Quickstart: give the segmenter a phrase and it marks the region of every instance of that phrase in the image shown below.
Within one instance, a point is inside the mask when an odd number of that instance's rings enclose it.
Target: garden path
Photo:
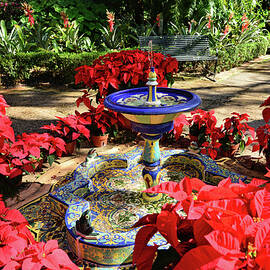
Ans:
[[[270,94],[270,54],[256,59],[239,67],[220,73],[216,75],[216,83],[203,78],[190,81],[176,81],[172,87],[181,88],[192,91],[200,96],[202,100],[201,108],[205,110],[214,110],[218,121],[220,122],[225,118],[229,116],[231,112],[246,113],[250,114],[249,123],[251,126],[256,127],[263,123],[260,105]]]
[[[220,122],[232,112],[247,113],[251,116],[249,124],[256,127],[262,124],[261,108],[259,106],[270,94],[270,55],[266,55],[236,68],[217,74],[215,83],[204,78],[190,79],[183,80],[179,76],[172,87],[186,89],[192,91],[197,94],[202,98],[202,103],[201,108],[207,110],[215,110],[215,115]],[[65,116],[73,113],[76,108],[75,103],[76,98],[81,96],[80,90],[76,89],[42,87],[38,88],[20,85],[15,88],[5,89],[0,89],[0,94],[3,94],[10,107],[7,113],[13,122],[14,131],[18,134],[24,132],[40,132],[39,126],[55,121],[55,116]],[[23,177],[23,182],[31,182],[31,185],[20,193],[18,197],[6,201],[8,206],[17,208],[47,192],[53,183],[63,176],[75,169],[84,159],[88,149],[82,149],[73,156],[62,158],[50,168],[45,168],[43,173]],[[126,151],[132,147],[132,143],[128,145],[109,145],[103,148],[98,149],[98,153],[113,153],[121,151]],[[257,177],[258,172],[246,169],[246,175],[253,175]],[[78,111],[83,111],[84,107],[80,107]],[[228,167],[234,166],[231,162]]]

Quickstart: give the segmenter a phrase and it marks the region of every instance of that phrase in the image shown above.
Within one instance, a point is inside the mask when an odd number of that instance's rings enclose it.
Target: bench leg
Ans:
[[[209,65],[209,61],[208,60],[205,68],[206,73],[205,77],[210,80],[214,82],[216,82],[215,78],[217,65],[217,59],[215,62],[214,72],[213,72],[208,69]],[[213,76],[213,78],[211,78],[207,75],[209,74]]]
[[[214,74],[214,78],[215,78],[217,66],[218,60],[215,61]]]

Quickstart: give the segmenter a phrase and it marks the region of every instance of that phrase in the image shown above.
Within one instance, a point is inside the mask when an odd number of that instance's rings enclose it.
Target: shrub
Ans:
[[[232,68],[240,65],[245,62],[249,61],[261,55],[265,55],[267,51],[269,43],[266,38],[262,38],[256,42],[243,43],[243,44],[236,45],[225,48],[219,51],[219,57],[217,69],[217,72],[220,72],[224,70],[228,70]]]
[[[45,77],[50,83],[61,84],[74,83],[75,69],[76,68],[82,65],[91,63],[101,55],[105,54],[105,52],[94,52],[72,53],[56,53],[48,51],[42,51],[40,52],[18,53],[15,55],[6,55],[0,56],[0,63],[1,83],[6,87],[15,85],[19,81],[25,81],[29,82],[33,81],[38,83],[41,79],[41,76]]]
[[[52,75],[50,82],[54,84],[59,84],[74,83],[75,71],[76,68],[82,65],[88,64],[91,63],[101,55],[102,55],[106,52],[95,52],[87,53],[89,52],[84,52],[79,54],[77,53],[60,53],[58,54],[54,53],[53,56],[45,67],[50,76],[51,75]]]
[[[269,46],[269,42],[266,37],[262,37],[258,40],[253,42],[244,43],[236,45],[232,45],[227,47],[222,47],[218,52],[218,57],[217,72],[228,70],[234,67],[240,66],[243,63],[254,59],[262,55],[265,55]],[[203,62],[184,62],[181,68],[182,71],[188,73],[194,72],[198,69],[199,71],[205,63]],[[215,63],[211,62],[209,66],[210,70],[214,70]],[[211,49],[211,55],[215,55],[216,51]]]

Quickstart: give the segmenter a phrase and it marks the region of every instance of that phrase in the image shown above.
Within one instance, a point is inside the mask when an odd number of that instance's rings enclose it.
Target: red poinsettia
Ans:
[[[80,136],[84,136],[85,138],[89,139],[90,135],[90,131],[85,126],[91,124],[85,119],[76,113],[75,115],[70,115],[66,117],[60,117],[56,116],[57,119],[59,119],[56,126],[55,125],[51,123],[50,125],[45,125],[40,128],[50,130],[57,136],[61,138],[66,142],[71,142],[77,140]]]
[[[269,109],[270,103],[270,97],[269,97],[259,106],[261,107],[265,107],[262,112],[262,116],[265,122],[265,124],[261,126],[259,126],[256,130],[256,138],[255,138],[252,151],[256,151],[263,152],[266,158],[266,165],[269,166],[270,151],[270,125],[268,124],[270,117],[270,107]]]
[[[2,115],[6,115],[6,108],[10,107],[9,106],[6,102],[6,101],[3,96],[4,95],[0,95],[0,114]]]
[[[218,150],[220,146],[219,139],[225,135],[221,131],[221,127],[216,127],[217,121],[213,110],[208,112],[200,109],[191,112],[192,117],[188,119],[189,125],[189,132],[190,140],[197,142],[198,146],[202,148],[201,152],[204,154],[208,154],[211,158],[215,159],[218,153]]]
[[[233,112],[231,117],[228,117],[223,120],[224,124],[218,127],[216,118],[213,111],[208,112],[200,109],[191,112],[192,117],[188,119],[189,123],[189,130],[190,140],[196,142],[200,148],[202,146],[201,152],[208,155],[214,160],[218,154],[232,157],[239,148],[242,151],[251,143],[255,136],[254,128],[250,127],[247,123],[249,115],[245,114],[241,114]],[[238,148],[234,148],[235,145]]]
[[[63,250],[59,249],[58,244],[56,240],[50,240],[46,243],[42,242],[36,242],[31,233],[27,227],[28,223],[21,213],[18,210],[6,208],[0,194],[0,267],[4,269],[53,269],[78,270],[79,268],[73,263],[71,261],[68,256]]]
[[[259,106],[262,107],[267,107],[263,109],[262,114],[263,118],[266,123],[268,123],[268,122],[270,119],[270,96]]]
[[[265,268],[270,257],[269,241],[270,229],[270,197],[269,186],[265,180],[253,179],[249,184],[241,183],[232,183],[229,178],[223,180],[216,186],[211,186],[198,179],[185,177],[180,183],[172,182],[166,182],[146,190],[143,192],[164,193],[177,200],[176,204],[168,204],[163,207],[160,213],[145,216],[135,224],[135,227],[142,226],[136,237],[133,260],[138,269],[151,269],[158,246],[146,246],[155,232],[159,231],[178,253],[180,257],[179,261],[172,262],[174,269],[254,269]],[[184,216],[179,210],[184,211]]]
[[[255,137],[255,129],[248,125],[247,122],[249,118],[249,114],[241,114],[234,112],[233,112],[231,117],[225,118],[224,121],[224,125],[222,129],[223,134],[224,132],[224,137],[223,137],[219,140],[221,144],[221,150],[225,152],[231,149],[233,144],[234,145],[238,145],[241,152],[242,151],[246,148],[244,147],[248,146],[252,142]]]
[[[174,128],[173,130],[176,141],[177,140],[179,139],[182,133],[183,129],[183,128],[186,124],[188,127],[189,123],[187,120],[186,116],[183,114],[182,114],[174,120]]]
[[[96,59],[91,66],[84,65],[76,69],[77,73],[75,76],[75,83],[77,84],[82,82],[91,89],[99,89],[98,99],[106,96],[107,94],[120,89],[126,89],[134,87],[145,86],[150,68],[150,64],[148,54],[148,52],[141,51],[137,49],[138,50],[129,50],[110,53]],[[178,71],[178,63],[175,58],[168,56],[166,57],[160,53],[153,53],[154,61],[153,61],[157,76],[159,86],[166,86],[173,83],[173,79],[172,75]]]
[[[108,130],[112,128],[119,120],[120,122],[122,118],[120,118],[118,113],[110,111],[106,109],[103,103],[103,100],[100,99],[100,103],[96,107],[91,105],[93,101],[89,99],[89,93],[86,91],[84,91],[84,95],[80,98],[77,99],[77,106],[79,106],[82,102],[88,109],[88,111],[80,114],[79,112],[75,112],[77,116],[83,118],[88,123],[88,127],[91,132],[91,134],[95,136],[102,135],[103,135],[108,132]]]
[[[65,142],[60,138],[56,138],[51,135],[47,133],[40,134],[38,133],[23,133],[22,135],[18,135],[13,143],[9,143],[5,142],[2,147],[1,152],[2,155],[0,159],[0,172],[1,174],[9,177],[10,179],[22,174],[24,172],[33,173],[37,168],[37,162],[42,161],[43,157],[47,155],[56,154],[56,156],[61,157],[63,152],[65,152]]]
[[[42,242],[36,242],[33,244],[27,246],[22,253],[15,257],[13,261],[15,261],[24,269],[41,269],[42,267],[46,267],[46,269],[69,269],[67,270],[80,269],[73,263],[72,263],[67,254],[61,249],[59,249],[58,244],[56,240],[50,240],[46,243]]]

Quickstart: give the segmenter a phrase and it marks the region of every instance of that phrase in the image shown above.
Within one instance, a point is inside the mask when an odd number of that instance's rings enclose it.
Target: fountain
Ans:
[[[131,123],[132,129],[141,133],[145,141],[142,157],[142,161],[145,166],[142,172],[145,183],[147,188],[154,186],[159,184],[161,175],[159,166],[160,164],[160,157],[159,140],[162,136],[163,133],[173,130],[173,120],[182,113],[193,109],[200,105],[201,101],[198,96],[190,92],[183,90],[168,88],[159,88],[157,93],[157,83],[155,69],[152,66],[147,85],[150,87],[136,88],[114,93],[108,96],[105,100],[105,106],[110,109],[122,113]],[[162,194],[143,193],[143,196],[146,201],[152,201],[159,200]]]
[[[211,159],[204,155],[193,153],[179,149],[160,151],[159,140],[165,132],[170,131],[173,127],[173,120],[181,114],[195,108],[202,102],[198,96],[188,91],[170,88],[157,87],[155,71],[152,67],[149,76],[149,80],[146,87],[124,90],[109,95],[105,100],[105,106],[110,109],[122,113],[131,123],[134,130],[141,133],[145,141],[144,148],[137,147],[126,153],[113,154],[99,156],[93,151],[89,151],[86,161],[79,166],[70,177],[69,183],[57,189],[50,193],[50,204],[53,211],[59,215],[65,215],[65,223],[67,231],[67,240],[70,248],[78,257],[101,267],[111,267],[126,266],[132,264],[132,254],[137,230],[131,227],[138,219],[147,214],[159,211],[164,203],[170,200],[166,195],[141,193],[140,191],[164,181],[172,180],[179,181],[185,176],[200,178],[208,183],[215,184],[225,177],[230,177],[234,183],[245,178],[220,167]],[[167,249],[166,242],[161,235],[156,234],[149,244],[162,244]]]

